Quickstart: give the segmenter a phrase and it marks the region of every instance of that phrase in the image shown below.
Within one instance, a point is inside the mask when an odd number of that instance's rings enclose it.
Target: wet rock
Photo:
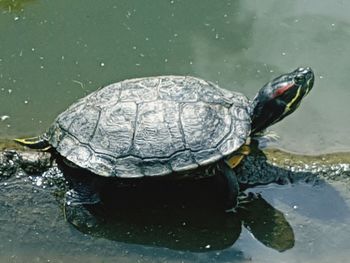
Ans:
[[[8,150],[0,152],[0,180],[14,175],[20,172],[24,172],[28,174],[40,173],[48,169],[52,165],[51,158],[51,154],[45,152],[23,151],[11,150]]]
[[[285,184],[302,181],[308,183],[316,183],[320,180],[330,180],[335,181],[350,182],[350,154],[346,153],[338,153],[315,156],[306,156],[289,153],[274,149],[264,150],[265,151],[256,150],[250,155],[245,158],[237,168],[238,179],[243,188],[251,187],[257,185],[265,185],[270,183]]]
[[[19,155],[14,151],[6,151],[4,152],[0,152],[0,179],[8,178],[16,173],[19,167],[20,161],[19,162],[20,158]]]
[[[38,173],[42,172],[46,170],[50,167],[52,166],[51,154],[46,152],[34,152],[36,153],[30,152],[22,152],[20,155],[21,160],[20,165],[21,167],[26,173],[31,174]]]

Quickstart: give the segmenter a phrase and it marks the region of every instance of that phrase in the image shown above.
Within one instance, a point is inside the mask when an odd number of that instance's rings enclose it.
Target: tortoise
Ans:
[[[79,100],[58,116],[51,126],[42,136],[14,140],[31,148],[42,149],[52,148],[69,162],[98,176],[126,179],[149,177],[155,178],[168,176],[173,177],[177,175],[185,177],[219,175],[227,181],[227,200],[231,207],[236,207],[239,186],[234,169],[249,151],[249,138],[258,137],[269,126],[281,120],[293,112],[313,87],[314,79],[313,71],[308,67],[300,67],[290,73],[281,75],[263,86],[252,101],[242,94],[220,88],[214,83],[191,76],[157,76],[124,80],[104,87]],[[66,202],[71,205],[78,204],[92,204],[100,202],[98,191],[90,184],[79,184],[66,193]]]

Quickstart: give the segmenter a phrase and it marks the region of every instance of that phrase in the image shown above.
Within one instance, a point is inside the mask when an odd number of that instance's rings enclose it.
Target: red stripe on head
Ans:
[[[274,98],[279,96],[288,90],[295,85],[293,84],[295,83],[290,83],[290,84],[283,86],[279,88],[274,92],[273,97]]]

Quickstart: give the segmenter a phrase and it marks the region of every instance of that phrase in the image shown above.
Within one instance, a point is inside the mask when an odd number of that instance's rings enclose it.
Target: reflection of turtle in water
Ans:
[[[76,228],[84,234],[125,243],[139,244],[156,247],[166,247],[174,250],[198,252],[218,251],[232,247],[241,234],[243,226],[260,242],[266,246],[281,252],[292,248],[295,243],[294,231],[282,212],[274,208],[260,195],[249,192],[245,200],[244,208],[239,206],[236,213],[227,213],[217,208],[217,202],[213,202],[213,198],[206,193],[210,188],[210,181],[202,180],[198,186],[195,181],[187,185],[176,184],[161,186],[168,191],[160,201],[152,202],[152,197],[162,191],[155,185],[149,184],[149,188],[141,186],[112,193],[105,200],[103,208],[96,206],[88,207],[89,211],[96,219],[93,223],[87,221],[85,215],[76,214],[66,219]],[[122,204],[115,204],[115,200],[125,200]],[[181,191],[182,197],[175,196],[176,191]],[[193,188],[197,196],[193,198],[193,190],[188,188]],[[137,201],[142,199],[142,205]]]
[[[47,132],[39,137],[24,139],[17,139],[17,141],[32,148],[53,148],[70,163],[90,171],[97,175],[125,179],[148,177],[180,176],[185,177],[204,176],[217,174],[224,175],[228,186],[228,199],[230,206],[235,206],[239,187],[233,169],[247,152],[246,142],[249,137],[256,136],[270,125],[279,121],[294,111],[313,86],[314,76],[311,68],[299,68],[292,72],[281,76],[266,84],[251,102],[242,94],[224,90],[209,82],[189,76],[166,76],[132,79],[112,84],[94,92],[71,106],[68,110],[59,115]],[[92,183],[79,182],[66,195],[68,204],[90,204],[99,202],[99,193]]]

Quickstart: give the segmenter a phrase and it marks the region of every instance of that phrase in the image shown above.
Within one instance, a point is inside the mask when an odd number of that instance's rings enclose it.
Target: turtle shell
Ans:
[[[159,76],[126,80],[106,86],[81,99],[59,115],[46,134],[49,142],[61,155],[78,166],[87,169],[100,176],[130,178],[148,176],[160,176],[178,172],[188,171],[211,164],[231,154],[244,144],[250,132],[250,108],[248,99],[244,95],[222,89],[212,83],[191,76]]]

